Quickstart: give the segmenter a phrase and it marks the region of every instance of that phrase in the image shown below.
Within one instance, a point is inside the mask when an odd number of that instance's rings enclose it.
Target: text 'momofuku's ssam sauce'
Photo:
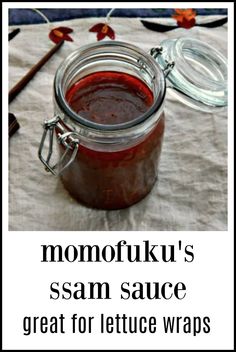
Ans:
[[[157,178],[157,168],[161,150],[162,139],[164,131],[164,116],[163,113],[157,124],[147,135],[132,146],[116,151],[99,151],[80,144],[78,153],[74,161],[61,175],[63,183],[72,196],[81,202],[92,207],[104,209],[117,209],[127,207],[141,200],[152,188]],[[123,123],[133,120],[146,112],[153,105],[153,94],[149,87],[137,77],[124,73],[109,71],[103,71],[90,74],[73,84],[66,93],[66,99],[71,109],[87,120],[106,125]],[[61,146],[61,154],[64,148]]]

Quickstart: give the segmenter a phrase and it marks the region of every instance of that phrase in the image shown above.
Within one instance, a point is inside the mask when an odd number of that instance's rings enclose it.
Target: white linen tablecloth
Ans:
[[[51,27],[66,26],[71,27],[74,31],[71,35],[75,42],[65,42],[61,49],[51,58],[10,105],[10,111],[16,115],[21,127],[19,131],[12,136],[9,142],[9,230],[18,230],[152,230],[227,230],[227,112],[215,113],[204,113],[190,109],[167,94],[165,107],[166,119],[165,134],[159,170],[159,179],[152,191],[144,200],[127,209],[112,211],[95,210],[83,206],[69,196],[59,179],[46,172],[37,155],[42,132],[42,122],[53,116],[52,88],[55,71],[63,59],[74,50],[79,47],[96,41],[96,34],[88,31],[95,23],[105,22],[103,18],[85,18],[57,23],[53,23]],[[159,33],[146,29],[137,18],[112,18],[110,24],[116,33],[116,39],[132,43],[147,51],[152,47],[158,45],[163,39],[184,36],[191,36],[212,45],[227,57],[227,25],[212,29],[195,27],[188,30],[181,28],[164,33]],[[54,45],[48,38],[49,28],[47,24],[20,26],[21,31],[9,44],[9,89]],[[167,19],[149,19],[148,21],[168,23]],[[209,21],[213,20],[215,16],[210,16]]]

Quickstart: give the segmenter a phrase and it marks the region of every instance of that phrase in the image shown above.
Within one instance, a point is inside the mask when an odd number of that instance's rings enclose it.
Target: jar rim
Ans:
[[[102,42],[85,45],[71,53],[60,65],[56,72],[54,80],[54,96],[57,104],[64,114],[81,127],[84,127],[92,130],[106,132],[119,131],[131,129],[135,128],[135,126],[141,125],[157,112],[163,105],[166,92],[166,79],[160,66],[153,57],[135,45],[119,41],[105,41]],[[154,74],[153,80],[159,77],[158,84],[159,91],[157,97],[154,98],[154,102],[150,108],[147,111],[136,118],[130,121],[117,124],[100,124],[86,119],[72,110],[65,98],[65,94],[63,90],[63,79],[68,71],[68,67],[76,61],[81,61],[81,64],[92,55],[94,55],[95,60],[97,55],[103,53],[103,54],[111,52],[118,54],[120,49],[121,55],[131,55],[133,60],[136,56],[142,63],[142,59],[152,67]]]

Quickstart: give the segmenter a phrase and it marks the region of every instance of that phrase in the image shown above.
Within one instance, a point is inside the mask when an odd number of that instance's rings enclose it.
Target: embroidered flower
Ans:
[[[115,33],[113,29],[111,27],[104,23],[100,23],[95,25],[88,30],[91,32],[97,32],[97,40],[99,41],[103,39],[107,36],[111,39],[114,40],[115,38]]]
[[[196,22],[195,20],[196,14],[196,12],[192,9],[175,9],[175,14],[172,15],[173,18],[176,19],[178,26],[181,27],[188,29],[194,26]]]
[[[52,29],[49,34],[49,38],[55,43],[57,44],[58,43],[62,40],[70,41],[74,41],[73,40],[68,34],[73,32],[74,31],[70,28],[66,27],[59,27]]]

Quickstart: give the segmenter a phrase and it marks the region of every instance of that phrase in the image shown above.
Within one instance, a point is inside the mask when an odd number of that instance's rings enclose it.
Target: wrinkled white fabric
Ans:
[[[60,50],[54,55],[10,105],[10,111],[16,115],[22,128],[10,139],[9,146],[9,230],[167,230],[227,230],[227,112],[215,113],[204,113],[190,109],[167,94],[165,107],[166,125],[165,135],[159,169],[159,179],[152,191],[144,200],[127,209],[112,211],[94,210],[83,206],[70,197],[59,180],[46,172],[37,155],[42,132],[42,121],[53,116],[52,88],[55,71],[63,59],[76,48],[96,41],[96,34],[88,31],[91,26],[104,20],[100,18],[87,18],[52,24],[53,28],[60,25],[71,27],[75,31],[71,35],[75,42],[66,42]],[[152,47],[158,45],[163,39],[184,36],[192,36],[212,45],[227,57],[227,25],[212,29],[196,27],[186,30],[181,28],[164,33],[159,33],[145,29],[139,19],[111,18],[111,25],[116,33],[116,39],[132,43],[147,51]],[[48,38],[49,28],[47,24],[20,26],[21,31],[9,44],[9,87],[13,86],[49,49],[53,45]],[[149,19],[148,21],[163,23],[174,22],[170,19]],[[202,20],[211,21],[215,18],[211,16]]]

